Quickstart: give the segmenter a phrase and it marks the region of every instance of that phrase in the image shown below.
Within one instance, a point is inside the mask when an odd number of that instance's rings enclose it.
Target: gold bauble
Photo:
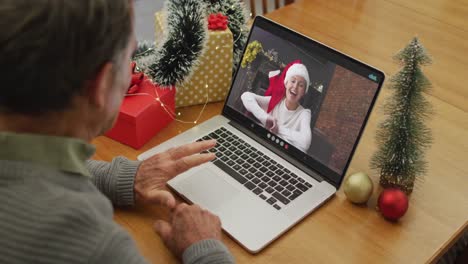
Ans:
[[[362,172],[358,172],[349,176],[345,181],[343,186],[344,192],[347,197],[351,202],[356,203],[363,203],[367,202],[371,195],[373,191],[373,183],[367,174]]]

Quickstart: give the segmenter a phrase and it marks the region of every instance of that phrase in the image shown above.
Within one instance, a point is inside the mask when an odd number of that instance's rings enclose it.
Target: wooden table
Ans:
[[[268,17],[383,70],[390,76],[398,70],[398,66],[391,60],[393,54],[408,43],[416,34],[434,58],[434,65],[425,68],[425,72],[434,85],[427,97],[434,106],[435,114],[429,124],[433,132],[434,144],[427,154],[429,165],[428,171],[411,196],[409,210],[398,223],[391,223],[383,219],[375,209],[377,196],[380,190],[376,190],[366,206],[359,207],[348,202],[341,189],[333,199],[257,255],[250,255],[226,235],[224,241],[240,263],[416,263],[435,262],[468,226],[468,87],[466,79],[468,72],[468,5],[467,1],[429,0],[384,0],[362,1],[340,0],[303,0],[269,14]],[[127,210],[116,210],[115,220],[127,229],[135,239],[142,252],[149,260],[159,263],[172,263],[177,262],[153,232],[152,223],[157,218],[167,218],[167,211],[155,206],[140,206]],[[194,126],[173,122],[141,149],[137,151],[104,137],[96,139],[97,150],[96,159],[110,160],[119,154],[134,159],[138,154]],[[381,107],[389,92],[384,87],[348,172],[367,171],[378,184],[378,175],[369,169],[369,159],[376,148],[374,137],[377,123],[382,120]],[[180,109],[182,119],[195,120],[201,106]],[[222,103],[208,105],[200,121],[220,113]]]

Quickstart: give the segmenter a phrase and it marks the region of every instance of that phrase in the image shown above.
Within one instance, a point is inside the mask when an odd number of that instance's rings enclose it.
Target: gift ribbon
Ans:
[[[226,30],[228,22],[227,17],[220,13],[216,14],[210,14],[208,18],[208,29],[211,30]]]
[[[134,62],[131,63],[131,68],[132,72],[131,81],[127,94],[133,94],[137,93],[140,89],[140,85],[141,85],[144,79],[144,73],[138,72],[136,72],[136,63]]]

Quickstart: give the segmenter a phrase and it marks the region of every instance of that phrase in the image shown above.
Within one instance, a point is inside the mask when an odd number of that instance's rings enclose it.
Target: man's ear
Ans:
[[[88,82],[87,93],[90,104],[94,105],[98,108],[102,108],[106,103],[107,94],[109,89],[111,89],[113,82],[113,63],[108,62],[102,65],[102,66],[96,74],[94,78]]]

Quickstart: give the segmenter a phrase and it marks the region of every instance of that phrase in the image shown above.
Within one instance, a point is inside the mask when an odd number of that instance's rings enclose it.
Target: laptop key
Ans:
[[[213,132],[208,135],[209,136],[214,139],[217,139],[219,135],[217,133]]]
[[[249,172],[254,173],[257,171],[254,167],[252,167],[248,169]],[[249,163],[244,163],[247,164]]]
[[[256,178],[253,178],[251,181],[256,184],[259,184],[260,183],[260,179]]]
[[[302,183],[298,183],[295,185],[296,187],[297,188],[304,192],[308,190],[309,188],[302,184]]]
[[[256,186],[256,185],[249,181],[250,182],[245,183],[245,185],[244,185],[247,189],[251,190],[255,188]]]
[[[293,194],[288,197],[291,201],[296,199],[300,194],[293,193]]]
[[[292,191],[296,188],[292,185],[288,185],[286,188],[287,190]]]
[[[271,179],[267,176],[263,176],[261,179],[262,181],[266,183],[267,182]]]
[[[265,191],[268,193],[270,193],[270,194],[274,192],[274,189],[270,187],[267,187]]]
[[[269,183],[268,181],[268,185],[270,185],[272,187],[276,186],[278,184],[274,181],[270,181]]]
[[[215,165],[232,177],[240,183],[243,184],[248,180],[235,171],[222,162],[218,160],[212,163]]]
[[[281,194],[278,192],[276,192],[272,194],[272,196],[279,200],[281,202],[286,205],[289,204],[290,200],[289,200]]]
[[[259,187],[263,189],[265,189],[268,185],[266,183],[262,182],[259,184],[258,185]]]
[[[259,197],[264,200],[266,200],[266,196],[262,194],[260,194]]]
[[[283,187],[279,185],[278,184],[275,188],[276,191],[280,192],[284,190],[284,187]]]
[[[277,176],[274,176],[273,179],[274,180],[278,182],[280,182],[282,180],[281,177]]]
[[[310,188],[313,187],[309,182],[305,182],[305,185]]]
[[[244,176],[245,175],[249,172],[246,171],[248,170],[243,169],[239,170],[239,174]]]
[[[274,198],[272,197],[270,197],[267,201],[268,203],[272,205],[276,202],[278,201]]]
[[[263,192],[263,190],[262,189],[257,187],[257,188],[252,191],[257,195]]]
[[[291,194],[291,192],[287,190],[284,190],[281,194],[285,196],[286,197],[290,196]]]
[[[226,150],[225,147],[222,146],[218,148],[219,153],[220,152],[224,152]]]
[[[249,173],[244,176],[248,179],[250,179],[254,178],[254,175],[250,173]]]
[[[296,189],[296,190],[293,191],[292,195],[289,196],[289,199],[292,200],[296,199],[296,198],[302,194],[302,193],[301,191]]]
[[[278,210],[282,209],[281,208],[279,205],[275,204],[274,203],[273,207]]]
[[[288,182],[286,180],[282,180],[278,183],[283,186],[287,186],[288,184]]]

